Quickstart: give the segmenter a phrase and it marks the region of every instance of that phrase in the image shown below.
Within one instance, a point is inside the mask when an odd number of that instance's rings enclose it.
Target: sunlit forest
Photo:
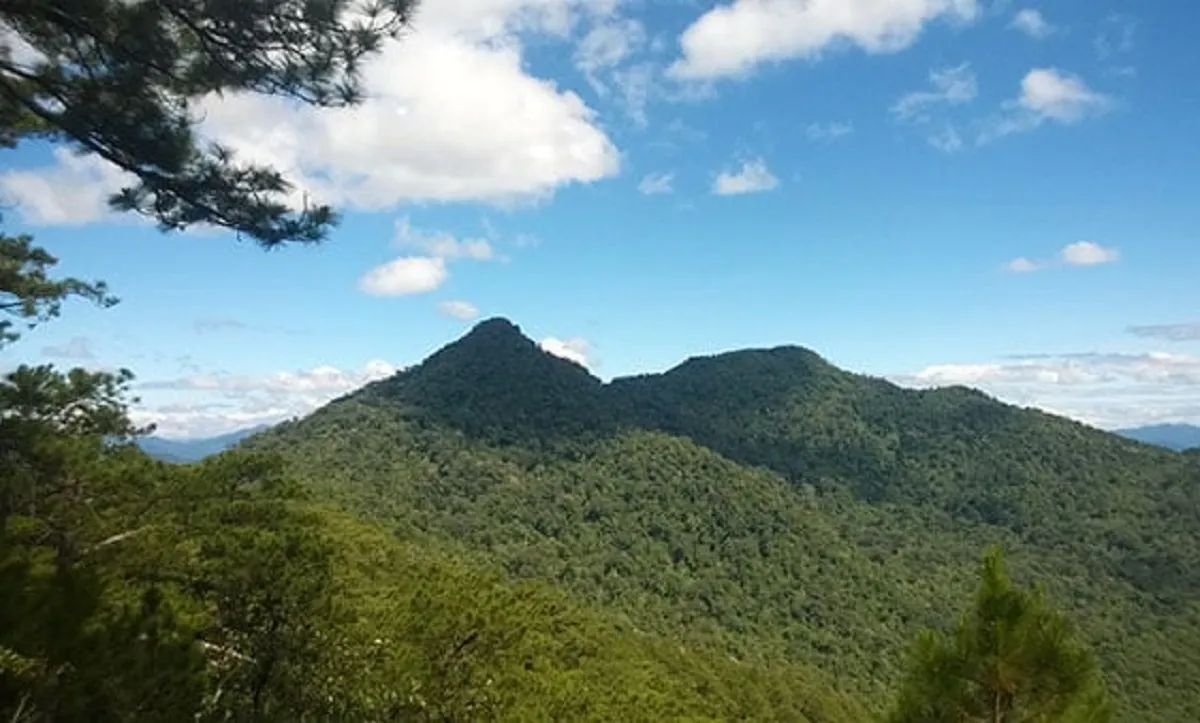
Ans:
[[[508,318],[481,321],[419,363],[193,463],[152,459],[137,444],[153,430],[134,423],[134,372],[23,363],[6,371],[0,386],[0,719],[13,723],[163,721],[790,721],[816,723],[1179,723],[1200,718],[1200,454],[1157,448],[960,386],[918,391],[841,369],[811,349],[786,345],[693,357],[664,372],[602,380],[583,366],[545,351]],[[380,0],[368,12],[343,0],[185,1],[19,0],[0,4],[0,33],[16,34],[26,54],[0,34],[0,146],[50,140],[116,165],[133,180],[110,204],[172,233],[201,225],[267,248],[322,243],[340,219],[332,206],[286,203],[289,183],[277,168],[245,164],[199,137],[187,101],[211,93],[259,93],[322,109],[361,103],[359,68],[385,41],[405,37],[414,9],[410,0]],[[69,273],[33,236],[0,228],[0,346],[19,351],[26,335],[81,305],[112,307],[121,291]]]

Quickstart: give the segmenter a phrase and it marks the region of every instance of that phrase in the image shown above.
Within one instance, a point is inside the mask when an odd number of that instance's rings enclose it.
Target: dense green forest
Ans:
[[[130,421],[132,373],[20,365],[0,379],[0,718],[15,723],[150,721],[700,721],[1085,723],[1200,720],[1200,453],[1173,454],[961,389],[916,392],[838,370],[807,349],[754,350],[689,361],[668,373],[602,383],[580,367],[544,353],[508,321],[484,322],[424,363],[247,440],[240,448],[191,465],[154,462],[137,445],[148,432]],[[260,93],[315,107],[351,106],[362,100],[357,72],[363,60],[410,25],[412,0],[380,0],[367,12],[343,0],[262,0],[220,3],[37,0],[0,4],[0,149],[45,140],[109,162],[132,179],[109,203],[172,232],[201,224],[270,247],[323,240],[338,219],[332,207],[283,203],[291,187],[276,168],[243,164],[196,133],[195,100],[210,93]],[[108,307],[118,301],[102,282],[54,276],[58,260],[29,237],[0,229],[0,347],[55,317],[72,298]],[[33,50],[16,57],[11,37]]]
[[[840,371],[804,349],[754,350],[689,361],[664,374],[602,383],[580,367],[545,353],[505,320],[490,320],[416,367],[336,401],[307,419],[284,424],[247,442],[251,447],[281,452],[291,473],[320,495],[391,527],[402,538],[478,556],[502,567],[511,580],[543,580],[616,610],[641,629],[766,665],[778,661],[816,665],[878,711],[901,676],[907,643],[921,629],[951,620],[985,546],[1003,545],[1019,578],[1041,580],[1051,601],[1067,610],[1098,653],[1122,720],[1180,721],[1200,716],[1199,606],[1196,574],[1200,468],[1193,459],[1122,439],[1057,417],[1004,405],[968,389],[914,391]]]

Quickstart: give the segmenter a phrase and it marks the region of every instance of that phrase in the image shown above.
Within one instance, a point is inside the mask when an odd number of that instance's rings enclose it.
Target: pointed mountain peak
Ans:
[[[519,327],[505,318],[493,318],[480,322],[459,339],[443,347],[414,368],[371,391],[375,397],[403,402],[410,410],[475,436],[501,443],[549,439],[584,432],[604,417],[602,410],[603,383],[582,366],[549,353],[522,333]]]
[[[527,339],[518,326],[507,318],[501,317],[492,317],[476,323],[463,338],[492,338],[519,337],[523,339]]]

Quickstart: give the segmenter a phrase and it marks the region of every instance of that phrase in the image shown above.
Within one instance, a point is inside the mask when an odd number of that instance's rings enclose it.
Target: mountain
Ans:
[[[1052,415],[1005,405],[971,389],[911,390],[838,369],[810,350],[792,346],[692,358],[667,372],[601,382],[579,366],[547,354],[506,320],[488,320],[416,366],[345,396],[307,417],[258,434],[246,445],[280,452],[292,473],[319,495],[390,526],[400,537],[489,560],[513,579],[541,580],[629,619],[639,629],[753,662],[816,665],[878,710],[897,681],[901,659],[916,631],[954,618],[983,548],[996,543],[1007,549],[1016,575],[1041,581],[1053,602],[1067,610],[1100,656],[1124,721],[1200,720],[1200,658],[1200,458],[1156,449]]]
[[[176,463],[186,463],[199,461],[207,457],[229,449],[249,437],[269,428],[269,425],[259,425],[212,437],[188,439],[176,439],[153,436],[141,438],[137,443],[145,453],[158,460]]]
[[[1130,439],[1179,451],[1200,447],[1200,427],[1187,424],[1160,424],[1116,430],[1115,433]]]

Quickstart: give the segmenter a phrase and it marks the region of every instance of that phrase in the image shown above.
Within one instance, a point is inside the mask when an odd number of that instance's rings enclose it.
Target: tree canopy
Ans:
[[[973,607],[961,617],[951,634],[924,631],[911,653],[910,670],[888,723],[1106,723],[1113,718],[1093,655],[1076,641],[1064,616],[1048,608],[1041,590],[1026,591],[1014,586],[998,549],[988,552],[981,566],[981,578]]]
[[[228,149],[203,139],[197,131],[196,101],[206,96],[249,92],[281,96],[310,106],[354,105],[363,97],[358,73],[364,60],[407,26],[415,0],[157,0],[151,3],[116,0],[14,0],[0,5],[0,141],[11,146],[31,137],[64,143],[85,154],[94,155],[133,175],[137,182],[111,198],[114,208],[151,215],[163,229],[175,230],[201,223],[232,230],[265,246],[322,240],[337,216],[326,204],[292,210],[280,197],[290,186],[278,169],[238,161]]]

